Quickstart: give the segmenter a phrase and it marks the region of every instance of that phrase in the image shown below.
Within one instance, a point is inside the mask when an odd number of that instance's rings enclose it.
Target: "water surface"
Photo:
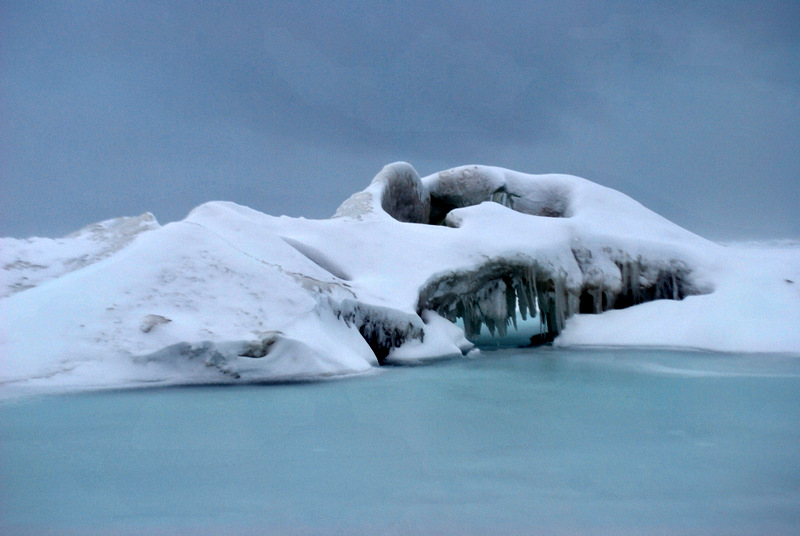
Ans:
[[[797,534],[800,529],[800,358],[768,355],[745,356],[691,352],[620,350],[564,350],[544,349],[484,351],[481,358],[449,361],[427,366],[387,368],[374,375],[346,380],[300,384],[178,388],[118,391],[21,399],[0,404],[0,534],[515,534]]]

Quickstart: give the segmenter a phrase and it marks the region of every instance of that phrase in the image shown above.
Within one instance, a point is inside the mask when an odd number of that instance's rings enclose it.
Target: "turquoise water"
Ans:
[[[338,381],[298,384],[132,390],[21,399],[0,404],[0,534],[514,534],[797,534],[800,530],[800,357],[663,351],[542,349],[485,351],[480,358],[449,361],[427,366],[380,369],[378,374]]]

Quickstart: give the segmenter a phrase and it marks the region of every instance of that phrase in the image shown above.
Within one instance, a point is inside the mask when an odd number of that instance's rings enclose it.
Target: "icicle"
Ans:
[[[628,264],[627,263],[620,265],[621,279],[621,293],[627,293],[630,287],[629,280],[629,275]]]
[[[491,195],[490,200],[501,205],[511,208],[510,197],[505,191],[497,191]]]
[[[458,306],[461,312],[461,317],[464,323],[465,334],[467,338],[474,338],[474,333],[472,327],[473,322],[472,321],[471,309],[469,305],[466,301],[467,297],[463,296],[459,299],[459,304]]]
[[[526,297],[527,293],[525,289],[525,281],[519,277],[515,277],[516,288],[516,292],[519,304],[519,309],[521,317],[523,321],[527,320],[527,312],[530,307],[532,311],[532,308],[528,302]]]
[[[476,321],[475,314],[475,310],[471,301],[469,301],[464,304],[464,325],[467,330],[467,337],[474,339],[480,332],[480,324],[477,330],[475,328]]]
[[[472,336],[477,337],[480,333],[482,321],[479,306],[477,302],[473,301],[468,301],[469,311],[470,325]]]
[[[510,280],[508,285],[506,283],[506,310],[507,316],[505,324],[512,323],[516,331],[517,329],[516,312],[517,306],[517,302],[515,290],[513,284]]]
[[[674,300],[678,300],[679,298],[678,287],[675,272],[671,273],[672,291],[672,299]]]
[[[485,324],[486,324],[491,336],[494,337],[495,335],[495,325],[494,320],[490,317],[486,317],[485,319],[484,317]]]
[[[562,330],[565,317],[566,301],[565,299],[563,282],[560,276],[555,279],[554,299],[555,297],[555,316],[556,324],[554,332],[558,333]]]
[[[569,291],[567,291],[567,309],[566,318],[573,315],[580,311],[580,296]]]
[[[507,319],[508,315],[507,306],[506,285],[501,279],[491,284],[489,289],[487,318],[490,318],[492,323],[498,332],[499,336],[505,336]]]
[[[540,327],[542,331],[549,332],[550,328],[549,324],[551,323],[550,316],[550,303],[547,294],[542,289],[537,289],[537,294],[536,298],[537,302],[537,309],[540,319]]]
[[[538,297],[536,274],[530,265],[527,270],[528,281],[527,284],[528,301],[531,312],[531,317],[535,319],[538,310],[537,303],[537,295]]]
[[[638,261],[634,263],[631,263],[630,276],[631,280],[630,280],[632,292],[633,304],[637,304],[641,302],[641,297],[640,293],[641,289],[640,280],[640,269]]]

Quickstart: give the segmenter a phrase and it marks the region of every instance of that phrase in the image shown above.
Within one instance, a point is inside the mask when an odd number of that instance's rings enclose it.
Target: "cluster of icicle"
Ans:
[[[538,310],[543,313],[540,317],[543,323],[552,322],[546,314],[550,311],[549,304],[555,300],[545,288],[538,288],[536,272],[532,266],[517,266],[496,277],[474,273],[449,276],[430,285],[423,292],[420,299],[420,309],[431,309],[454,323],[459,317],[463,320],[465,333],[468,338],[476,338],[479,334],[483,323],[492,335],[505,337],[510,326],[517,328],[517,312],[524,322],[529,317],[536,318]]]
[[[617,262],[619,282],[613,287],[597,283],[570,288],[566,285],[567,275],[562,269],[555,274],[537,271],[537,265],[504,262],[488,263],[476,271],[446,275],[428,284],[420,295],[418,310],[431,309],[454,323],[459,318],[463,320],[466,337],[473,339],[479,335],[484,323],[492,336],[505,337],[510,326],[517,328],[517,313],[523,320],[539,317],[541,333],[554,337],[563,330],[567,318],[577,313],[594,314],[611,309],[619,309],[645,302],[660,299],[679,300],[690,294],[700,293],[687,283],[688,269],[680,263],[670,265],[650,264],[639,261]]]

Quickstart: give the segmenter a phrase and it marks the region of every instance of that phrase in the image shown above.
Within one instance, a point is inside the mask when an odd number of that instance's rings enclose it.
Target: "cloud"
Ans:
[[[398,158],[410,161],[424,171],[470,162],[504,165],[531,172],[562,171],[577,173],[631,193],[686,225],[702,231],[738,226],[740,232],[800,234],[797,211],[784,200],[799,197],[800,47],[796,2],[723,3],[689,2],[430,2],[175,2],[6,2],[1,6],[0,95],[3,117],[3,198],[11,201],[0,215],[0,234],[65,231],[96,219],[153,210],[163,221],[183,216],[193,205],[211,198],[228,198],[271,212],[325,216],[385,163]],[[757,214],[766,205],[774,207],[769,215],[742,225],[741,214]],[[718,207],[699,199],[726,199]]]
[[[539,139],[551,139],[559,135],[559,118],[565,114],[576,114],[586,107],[591,97],[573,82],[574,75],[549,64],[521,66],[510,53],[495,51],[482,42],[462,40],[439,27],[431,27],[418,33],[401,48],[384,51],[384,61],[343,61],[326,52],[321,43],[301,38],[283,27],[266,27],[260,43],[264,51],[230,74],[229,86],[241,95],[242,112],[254,127],[269,130],[279,128],[288,134],[363,150],[382,150],[397,147],[413,152],[455,152],[466,142],[475,145],[504,143],[513,140],[529,143]]]

